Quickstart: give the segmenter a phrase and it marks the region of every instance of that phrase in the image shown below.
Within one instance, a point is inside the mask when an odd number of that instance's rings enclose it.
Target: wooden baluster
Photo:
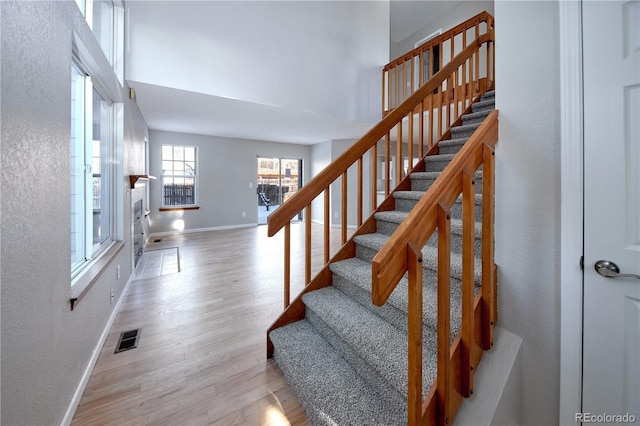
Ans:
[[[359,157],[357,165],[357,225],[358,229],[362,224],[363,220],[363,157]]]
[[[482,226],[482,291],[483,307],[482,311],[483,349],[488,350],[493,346],[493,327],[496,319],[494,294],[495,290],[494,269],[494,241],[492,237],[494,230],[494,174],[495,160],[493,148],[485,145],[483,151]]]
[[[370,156],[371,154],[371,174],[370,178],[371,210],[371,215],[377,208],[377,174],[378,170],[377,155],[377,148],[378,142],[372,146]]]
[[[429,93],[428,98],[428,102],[429,124],[427,129],[428,133],[428,150],[432,147],[434,143],[434,135],[433,137],[434,131],[434,95]]]
[[[390,192],[390,162],[391,158],[390,153],[390,133],[385,134],[385,198],[389,196]]]
[[[396,125],[397,134],[396,153],[396,176],[395,187],[399,184],[402,179],[403,160],[402,157],[402,143],[403,145],[402,130],[403,122],[401,119]]]
[[[414,124],[414,113],[413,109],[409,115],[408,124],[408,154],[407,152],[408,158],[408,172],[413,168],[413,160],[414,140],[413,142],[414,134],[413,128]]]
[[[451,122],[457,120],[457,106],[455,103],[455,92],[457,84],[457,75],[455,70],[451,77],[451,85],[449,88],[450,95],[448,100],[447,117],[448,119],[447,124],[447,128],[450,128]],[[451,35],[450,48],[450,57],[452,61],[455,56],[455,32]]]
[[[388,78],[388,73],[389,72],[384,69],[383,68],[382,75],[382,110],[382,117],[384,117],[386,112],[388,111],[389,99],[389,90],[388,81],[386,81],[386,78]]]
[[[324,254],[324,261],[326,265],[329,262],[330,258],[330,187],[327,187],[324,191]]]
[[[408,395],[407,399],[408,403],[408,425],[420,425],[422,421],[422,344],[423,277],[422,254],[420,248],[414,242],[410,242],[407,246],[408,290]]]
[[[290,223],[287,223],[284,228],[285,229],[284,238],[284,307],[285,309],[289,306],[290,302],[290,238]]]
[[[475,91],[477,94],[480,90],[480,70],[479,55],[480,51],[479,46],[476,50],[475,61],[475,70],[476,80]],[[475,26],[475,30],[476,40],[478,40],[480,36],[479,27],[479,20],[476,20]]]
[[[460,94],[461,86],[459,80],[461,73],[460,68],[454,72],[454,79],[455,83],[454,92],[454,121],[458,119],[459,115],[459,110]]]
[[[411,57],[410,70],[410,94],[413,94],[415,90],[415,57],[413,56]]]
[[[419,80],[418,87],[420,87],[424,82],[425,71],[424,68],[424,56],[425,52],[421,51],[418,58],[419,58]]]
[[[399,70],[400,66],[399,65],[395,67],[395,71],[396,79],[395,78],[396,86],[396,101],[394,106],[396,107],[401,103],[400,98],[400,89]]]
[[[401,70],[402,75],[401,82],[401,98],[399,101],[399,103],[403,102],[406,98],[406,61],[403,57],[402,68],[402,72]]]
[[[311,203],[305,207],[305,285],[311,281],[311,230]]]
[[[462,66],[462,101],[463,99],[462,109],[463,111],[467,108],[469,100],[468,97],[467,74],[466,69],[467,71],[467,63],[465,62]],[[463,49],[467,48],[467,31],[466,26],[464,32],[462,33],[462,37]]]
[[[438,424],[450,424],[450,408],[449,393],[451,382],[450,337],[450,261],[451,241],[450,212],[448,207],[440,202],[437,209],[438,255],[438,269],[437,273],[438,299],[437,358],[437,408]]]
[[[341,227],[341,244],[344,245],[347,240],[347,207],[348,199],[347,194],[348,190],[347,179],[347,170],[342,175],[342,190],[341,213],[341,217],[342,215],[341,222],[342,226]]]
[[[463,213],[462,218],[463,222],[462,237],[462,309],[461,340],[461,381],[458,391],[465,398],[471,396],[473,385],[473,378],[471,358],[475,344],[474,335],[474,291],[475,287],[474,278],[475,213],[475,202],[474,175],[466,170],[463,173],[463,199],[462,203]]]
[[[419,121],[418,130],[419,128],[418,135],[419,150],[418,159],[422,159],[424,155],[424,100],[419,105]]]

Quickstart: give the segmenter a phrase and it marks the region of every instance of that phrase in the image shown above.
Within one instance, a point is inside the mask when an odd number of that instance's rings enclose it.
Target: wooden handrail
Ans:
[[[462,172],[466,170],[475,171],[481,163],[483,158],[482,146],[486,144],[492,148],[498,141],[498,112],[493,110],[448,166],[420,200],[378,253],[372,261],[372,293],[373,303],[379,306],[385,303],[399,281],[407,270],[405,247],[411,242],[423,247],[437,226],[437,214],[436,207],[443,200],[448,206],[453,203],[459,195],[462,182]]]
[[[476,49],[486,42],[493,41],[493,33],[488,33],[478,38],[448,63],[426,83],[417,90],[399,106],[394,109],[359,140],[311,180],[268,217],[268,237],[274,236],[283,227],[337,179],[342,176],[349,167],[356,162],[374,145],[388,134],[406,115],[411,113],[423,100],[436,89],[455,71],[472,56]]]
[[[407,86],[412,93],[432,76],[435,49],[438,48],[439,61],[438,66],[442,66],[444,43],[449,42],[451,59],[455,54],[456,37],[460,36],[463,47],[467,45],[467,32],[473,30],[476,39],[480,37],[480,24],[487,24],[486,33],[493,32],[494,21],[492,15],[484,11],[465,21],[398,57],[384,66],[382,71],[383,79],[382,105],[383,115],[387,113],[407,98],[406,90]],[[429,55],[429,69],[425,69],[424,55]],[[418,82],[414,78],[417,70],[418,76]],[[476,72],[479,65],[476,58]],[[409,79],[407,79],[407,70],[409,70]],[[416,59],[418,60],[416,71]]]

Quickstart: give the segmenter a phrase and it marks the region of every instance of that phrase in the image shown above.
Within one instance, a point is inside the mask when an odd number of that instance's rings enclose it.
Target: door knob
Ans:
[[[630,274],[621,274],[619,268],[614,262],[605,260],[600,260],[595,263],[595,270],[601,275],[608,278],[633,278],[640,279],[640,275]]]

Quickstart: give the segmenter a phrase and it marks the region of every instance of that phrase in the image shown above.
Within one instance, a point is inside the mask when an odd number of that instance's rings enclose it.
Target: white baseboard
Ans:
[[[259,225],[256,223],[249,223],[247,224],[231,225],[215,227],[199,228],[181,230],[161,232],[150,233],[148,240],[154,237],[167,236],[181,234],[205,232],[223,230],[244,228],[255,227]]]
[[[80,381],[72,398],[61,422],[61,426],[69,426],[71,422],[85,390],[92,373],[114,321],[124,300],[135,274],[131,274],[112,312],[94,349],[91,357],[84,371]]]

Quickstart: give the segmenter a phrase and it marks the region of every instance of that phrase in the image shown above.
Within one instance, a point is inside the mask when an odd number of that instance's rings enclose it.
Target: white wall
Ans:
[[[125,224],[125,247],[78,303],[74,311],[70,311],[70,164],[71,90],[70,83],[72,31],[76,33],[90,52],[99,58],[100,49],[74,2],[19,2],[1,1],[0,5],[2,62],[1,185],[1,259],[2,269],[1,292],[1,340],[2,352],[1,375],[1,423],[5,425],[54,425],[60,423],[97,345],[115,305],[110,302],[110,290],[119,298],[131,273],[132,255],[128,229]],[[124,113],[127,124],[124,133],[128,162],[123,165],[121,152],[119,165],[127,171],[138,170],[137,158],[144,144],[139,138],[147,131],[135,104],[126,104]],[[130,199],[127,176],[120,176],[124,223],[130,223]],[[116,265],[121,265],[121,279],[116,280]]]
[[[351,120],[376,121],[380,118],[381,104],[380,89],[381,67],[388,62],[389,6],[388,1],[341,2],[231,1],[184,2],[180,1],[144,1],[128,3],[131,34],[127,70],[127,79],[168,87],[295,110],[318,113]]]
[[[310,149],[309,145],[299,145],[176,133],[151,130],[150,135],[150,173],[159,179],[150,183],[151,194],[150,199],[151,210],[150,221],[150,232],[155,233],[174,232],[178,230],[175,226],[178,219],[184,221],[185,230],[203,229],[252,225],[257,223],[257,156],[275,158],[277,157],[298,158],[303,160],[303,183],[309,180]],[[198,210],[163,212],[158,211],[161,204],[161,168],[160,151],[163,144],[196,146],[198,150],[199,171]],[[242,217],[242,212],[246,212],[246,217]]]
[[[495,260],[499,267],[498,288],[500,325],[523,338],[522,357],[523,409],[522,418],[525,425],[558,425],[560,356],[560,126],[559,4],[555,1],[498,1],[495,5],[496,31],[496,108],[500,110],[499,141],[496,150]]]

